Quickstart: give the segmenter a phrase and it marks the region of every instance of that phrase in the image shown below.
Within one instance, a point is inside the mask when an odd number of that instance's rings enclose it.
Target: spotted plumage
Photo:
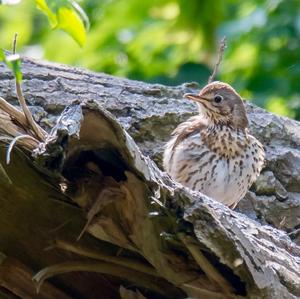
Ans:
[[[222,82],[213,82],[204,87],[198,95],[187,94],[186,97],[197,102],[199,107],[199,115],[193,117],[181,124],[174,130],[171,140],[167,143],[164,154],[164,167],[171,177],[183,185],[203,193],[233,208],[244,196],[261,171],[264,161],[264,149],[260,142],[254,137],[248,133],[248,120],[242,99],[230,85]]]

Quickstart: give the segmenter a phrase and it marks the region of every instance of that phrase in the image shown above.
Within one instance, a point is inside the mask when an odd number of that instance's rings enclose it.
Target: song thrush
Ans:
[[[197,102],[199,107],[199,115],[192,117],[177,127],[172,134],[172,138],[166,145],[163,162],[165,169],[174,180],[194,190],[199,191],[232,208],[242,199],[261,171],[264,161],[264,149],[260,142],[254,137],[248,133],[248,121],[245,108],[242,100],[238,93],[228,84],[221,82],[212,82],[204,87],[199,94],[186,94],[185,97]]]

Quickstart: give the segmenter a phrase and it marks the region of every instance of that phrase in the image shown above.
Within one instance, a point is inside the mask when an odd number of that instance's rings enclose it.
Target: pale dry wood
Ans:
[[[156,279],[149,275],[120,266],[111,263],[105,262],[97,262],[75,261],[73,262],[68,262],[50,266],[40,271],[33,277],[33,281],[37,283],[36,287],[38,292],[39,292],[45,280],[51,277],[66,273],[82,271],[93,272],[112,275],[122,278],[132,283],[137,286],[149,289],[162,295],[169,297],[174,296],[173,299],[180,297],[180,293],[175,290],[168,282],[160,279]]]
[[[192,238],[183,234],[178,234],[179,238],[183,243],[186,247],[202,270],[206,273],[207,277],[211,280],[211,283],[215,283],[223,290],[224,294],[227,298],[232,298],[233,290],[232,286],[226,281],[226,280],[215,268],[202,253],[199,247],[195,241],[196,240]]]
[[[58,239],[57,238],[51,248],[55,248],[60,249],[74,253],[78,255],[94,259],[112,263],[118,265],[147,274],[158,277],[161,277],[155,270],[155,269],[145,264],[132,259],[119,256],[114,256],[106,254],[100,251],[100,247],[98,250],[93,250],[89,248],[76,243],[73,243]]]
[[[7,102],[6,100],[1,97],[0,98],[0,109],[4,111],[11,117],[14,122],[14,120],[16,121],[24,128],[28,127],[27,126],[27,121],[25,115],[19,110],[12,105]]]
[[[18,97],[19,102],[22,109],[26,118],[27,122],[27,127],[28,125],[30,129],[31,128],[35,135],[34,137],[35,137],[40,141],[45,141],[47,134],[35,121],[27,105],[21,88],[21,84],[18,82],[16,82],[16,90]]]
[[[21,298],[26,299],[72,299],[70,297],[59,290],[49,283],[45,283],[40,293],[38,295],[36,292],[36,286],[32,280],[33,272],[27,267],[16,259],[8,257],[1,255],[0,260],[0,286]]]
[[[96,218],[88,228],[88,232],[97,238],[111,242],[121,247],[132,250],[132,248],[146,259],[157,270],[161,277],[165,278],[175,286],[183,289],[188,292],[193,288],[193,294],[195,294],[195,290],[199,289],[199,295],[202,291],[207,291],[214,295],[220,292],[220,288],[215,281],[208,282],[205,276],[196,271],[196,263],[191,262],[187,264],[186,257],[176,254],[171,247],[164,245],[164,240],[160,234],[164,228],[156,224],[156,217],[163,211],[168,214],[168,210],[162,205],[150,207],[146,199],[149,192],[141,179],[134,173],[130,171],[125,171],[126,180],[119,182],[119,190],[114,186],[114,193],[124,194],[117,200],[107,202],[108,198],[103,198],[99,201],[96,196],[94,206],[100,205],[102,211],[97,218],[98,207],[92,217]],[[73,139],[68,149],[72,157],[71,160],[76,161],[74,158],[74,153],[78,153],[77,147],[80,147],[80,142],[89,143],[90,138],[94,138],[93,132],[98,132],[99,144],[105,144],[104,140],[107,140],[107,147],[109,148],[114,145],[116,151],[128,150],[119,142],[125,138],[117,133],[120,127],[110,120],[110,116],[104,112],[99,113],[96,106],[90,102],[91,105],[89,109],[84,109],[83,112],[84,121],[81,121],[79,139]],[[83,113],[78,113],[78,106],[74,105],[63,115],[61,119],[66,119],[70,122],[79,123],[72,119]],[[53,132],[61,132],[66,130],[65,121],[61,121]],[[175,227],[177,222],[171,215],[166,217],[166,221],[174,222]],[[92,184],[93,188],[97,188],[102,191],[103,185],[100,181],[97,187],[97,184]],[[82,188],[82,181],[80,178],[79,182],[80,190],[86,190],[89,188]],[[73,197],[77,201],[78,196],[74,193]],[[56,137],[52,135],[51,140],[54,141]],[[87,124],[92,125],[92,132]],[[109,184],[106,184],[106,188],[110,188]],[[187,284],[190,288],[183,286]],[[85,206],[81,199],[81,204]],[[180,249],[184,251],[184,246]],[[94,139],[93,143],[98,141]],[[92,176],[89,181],[93,180]],[[88,202],[91,200],[86,198]]]
[[[89,210],[87,214],[87,222],[77,238],[77,241],[79,241],[87,229],[94,219],[96,215],[100,213],[102,208],[116,200],[120,199],[123,195],[123,194],[119,189],[112,186],[111,187],[101,190],[98,196],[92,206]]]

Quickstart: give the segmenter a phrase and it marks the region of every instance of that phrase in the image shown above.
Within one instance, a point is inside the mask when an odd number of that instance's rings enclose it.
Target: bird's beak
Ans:
[[[187,93],[188,94],[184,94],[184,97],[192,100],[198,102],[203,102],[205,99],[201,97],[197,94]]]

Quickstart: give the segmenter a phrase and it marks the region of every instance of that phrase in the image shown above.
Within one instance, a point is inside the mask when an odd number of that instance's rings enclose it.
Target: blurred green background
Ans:
[[[51,30],[46,17],[37,9],[33,0],[23,0],[18,5],[12,6],[0,5],[0,47],[10,49],[15,31],[19,34],[18,41],[18,51],[32,57],[69,64],[128,78],[171,85],[175,85],[194,80],[202,86],[206,83],[216,58],[218,42],[225,34],[227,38],[227,47],[218,78],[233,85],[244,98],[252,100],[258,105],[278,114],[289,116],[300,120],[300,0],[247,0],[241,1],[225,0],[83,0],[78,2],[88,15],[91,25],[84,48],[80,48],[72,38],[61,30]]]

